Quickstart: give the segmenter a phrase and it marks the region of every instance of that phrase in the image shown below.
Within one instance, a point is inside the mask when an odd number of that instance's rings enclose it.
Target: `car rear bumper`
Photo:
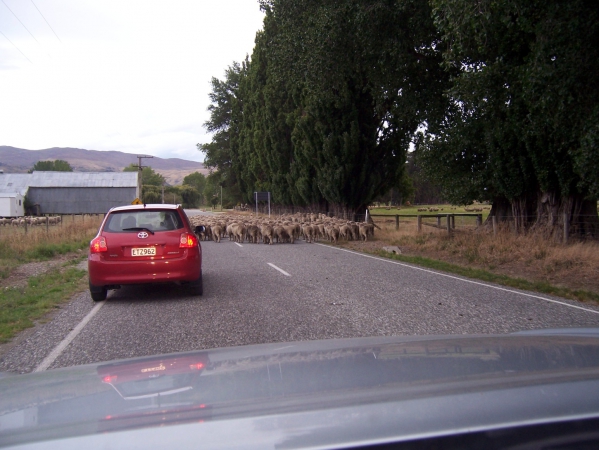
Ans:
[[[133,263],[129,261],[107,261],[96,255],[91,255],[88,259],[89,280],[91,284],[96,286],[130,284],[158,283],[165,282],[189,282],[197,280],[201,273],[201,259],[199,255],[182,259],[137,261]]]

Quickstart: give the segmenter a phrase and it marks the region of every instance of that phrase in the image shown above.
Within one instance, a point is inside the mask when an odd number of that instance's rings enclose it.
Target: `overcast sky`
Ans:
[[[208,118],[210,83],[212,76],[223,80],[225,69],[235,61],[241,61],[252,52],[256,32],[262,28],[263,17],[256,0],[0,0],[0,144],[33,150],[55,147],[73,147],[94,150],[113,150],[136,154],[143,153],[165,158],[180,158],[201,162],[203,156],[196,148],[196,144],[211,141],[202,125]]]

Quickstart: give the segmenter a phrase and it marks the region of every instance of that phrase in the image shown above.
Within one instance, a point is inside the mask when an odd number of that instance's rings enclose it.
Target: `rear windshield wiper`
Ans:
[[[153,235],[155,234],[154,231],[148,228],[142,227],[132,227],[130,228],[123,228],[123,231],[147,231]]]

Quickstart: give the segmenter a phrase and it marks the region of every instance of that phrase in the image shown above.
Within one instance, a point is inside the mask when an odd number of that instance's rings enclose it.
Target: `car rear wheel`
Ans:
[[[202,275],[201,272],[199,278],[195,281],[191,282],[188,286],[189,290],[192,294],[193,295],[202,296],[203,294],[203,284]]]
[[[96,301],[102,301],[106,299],[107,295],[107,290],[105,286],[96,286],[91,284],[91,282],[90,281],[89,286],[90,294],[93,300]]]

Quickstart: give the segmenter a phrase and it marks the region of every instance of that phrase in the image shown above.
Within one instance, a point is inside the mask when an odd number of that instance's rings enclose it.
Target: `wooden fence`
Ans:
[[[391,218],[395,218],[395,230],[399,229],[400,218],[417,218],[417,228],[418,232],[422,231],[423,225],[430,226],[441,229],[446,229],[449,234],[455,227],[455,217],[474,217],[476,220],[476,226],[478,227],[482,225],[482,214],[456,213],[450,213],[446,214],[417,214],[389,215],[371,214],[370,217]],[[432,224],[423,222],[423,218],[436,218],[436,224]],[[446,220],[442,223],[444,218]]]
[[[456,228],[455,221],[455,217],[476,217],[476,228],[482,226],[483,222],[483,215],[478,213],[474,214],[468,213],[449,213],[445,214],[397,214],[393,215],[375,214],[370,215],[370,217],[387,218],[395,218],[395,230],[399,229],[400,218],[417,218],[417,230],[421,233],[423,225],[430,226],[440,229],[446,229],[449,234]],[[563,213],[562,222],[563,231],[559,237],[564,244],[569,243],[571,228],[570,217],[568,213]],[[499,227],[498,222],[496,217],[492,215],[491,220],[493,234],[497,235]],[[429,223],[423,222],[423,218],[436,218],[436,223]],[[517,226],[512,223],[511,228],[514,232],[518,232]],[[596,220],[596,216],[589,216],[589,222]]]
[[[45,229],[47,234],[52,227],[62,227],[64,223],[72,222],[73,224],[77,219],[77,222],[85,223],[87,217],[88,222],[92,218],[103,216],[105,214],[62,214],[54,216],[37,216],[19,217],[13,219],[24,221],[15,226],[12,222],[12,218],[10,218],[11,222],[0,225],[0,237],[5,237],[17,233],[22,233],[27,234],[30,230]],[[27,218],[31,219],[35,217],[35,224],[28,222]],[[52,220],[56,218],[60,220]]]

